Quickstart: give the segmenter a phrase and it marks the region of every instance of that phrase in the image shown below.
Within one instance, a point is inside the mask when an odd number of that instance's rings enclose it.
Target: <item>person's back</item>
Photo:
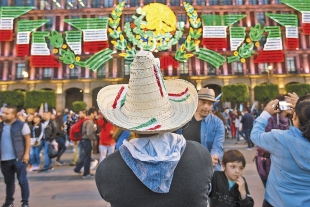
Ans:
[[[170,189],[168,193],[158,193],[154,192],[147,187],[140,181],[123,160],[119,151],[109,156],[98,166],[96,174],[96,181],[99,192],[103,199],[111,203],[111,207],[135,206],[133,207],[140,206],[146,207],[151,206],[174,206],[183,207],[193,206],[198,207],[207,205],[207,193],[209,189],[209,185],[212,175],[212,163],[210,155],[206,148],[194,141],[186,141],[186,148],[178,164],[174,171],[173,177]],[[149,177],[150,180],[156,180],[155,177]],[[125,182],[129,180],[132,182]]]

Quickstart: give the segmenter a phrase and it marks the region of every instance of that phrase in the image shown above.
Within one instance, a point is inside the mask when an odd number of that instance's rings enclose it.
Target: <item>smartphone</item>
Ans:
[[[291,104],[285,101],[279,101],[279,109],[282,110],[291,110],[291,106],[290,108]]]

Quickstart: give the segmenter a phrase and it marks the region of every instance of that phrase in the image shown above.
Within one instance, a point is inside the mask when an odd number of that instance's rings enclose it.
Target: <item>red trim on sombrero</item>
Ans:
[[[126,87],[122,86],[117,95],[112,106],[115,110],[116,107],[119,99],[120,99],[121,95],[125,88]]]
[[[179,97],[183,95],[188,92],[188,88],[185,88],[187,89],[183,92],[178,94],[173,94],[169,93],[168,96],[172,96]]]
[[[160,125],[155,125],[157,126],[147,129],[148,130],[155,130],[160,128],[162,126]]]
[[[153,68],[156,79],[160,92],[160,93],[163,98],[163,92],[162,87],[160,81],[160,77],[158,75],[157,70],[154,64],[153,67]]]

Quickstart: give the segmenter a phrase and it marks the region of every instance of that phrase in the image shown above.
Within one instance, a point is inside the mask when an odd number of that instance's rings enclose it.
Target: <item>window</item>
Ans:
[[[62,8],[59,2],[55,1],[53,1],[52,6],[52,8],[53,10],[62,9]]]
[[[34,6],[34,0],[26,0],[25,2],[25,6]]]
[[[209,4],[212,5],[218,5],[218,0],[209,0]]]
[[[234,62],[233,63],[233,67],[235,75],[236,74],[243,74],[243,70],[242,63],[240,61],[236,61]]]
[[[43,79],[48,79],[52,78],[53,73],[53,69],[51,68],[43,68]]]
[[[206,1],[204,0],[196,0],[196,4],[198,5],[205,6],[206,5]]]
[[[207,64],[208,74],[209,75],[216,75],[216,69],[213,65],[209,64]]]
[[[52,17],[46,17],[46,19],[50,19],[48,20],[50,21],[45,24],[44,25],[44,31],[51,31],[53,26],[53,22],[54,18]]]
[[[279,0],[275,0],[275,4],[281,4],[281,1]]]
[[[170,0],[170,5],[173,6],[180,6],[180,0]]]
[[[260,0],[261,4],[269,4],[269,0]]]
[[[221,4],[222,2],[222,5],[232,5],[232,1],[230,0],[222,0]]]
[[[39,6],[40,10],[49,10],[50,8],[50,6],[48,2],[50,1],[48,0],[40,0]]]
[[[79,71],[79,67],[75,66],[75,68],[74,69],[70,69],[70,78],[79,78],[79,73],[80,75]]]
[[[263,34],[261,39],[259,41],[261,47],[263,47],[265,45],[267,38],[265,34]]]
[[[286,58],[287,64],[287,72],[290,73],[294,73],[296,72],[295,59],[294,57],[288,57]]]
[[[0,0],[0,6],[8,6],[8,0]]]
[[[102,4],[101,6],[101,0],[92,0],[91,3],[91,7],[94,8],[101,8]]]
[[[180,74],[183,75],[188,75],[189,71],[188,66],[188,62],[179,62],[179,66]]]
[[[26,71],[26,64],[24,63],[19,63],[17,64],[16,65],[16,79],[23,79],[24,77],[24,71]]]
[[[183,43],[184,45],[184,41],[185,42],[187,37],[186,36],[182,36],[179,41],[178,44],[180,47]]]
[[[113,7],[114,1],[112,0],[104,0],[104,7]]]
[[[155,1],[153,0],[145,0],[143,1],[144,5],[146,5],[150,3],[153,3]]]
[[[102,78],[106,76],[106,64],[104,64],[101,68],[97,70],[97,78]]]
[[[85,8],[86,2],[86,0],[79,0],[78,3],[78,8],[80,9]]]
[[[66,3],[66,9],[75,9],[76,8],[75,1],[76,0],[67,0]]]
[[[190,4],[194,3],[191,1],[193,0],[187,0],[186,2]]]
[[[125,76],[129,76],[130,74],[130,69],[132,68],[130,68],[132,61],[125,60],[124,64],[124,68]]]
[[[259,62],[258,67],[261,72],[261,73],[266,74],[268,73],[268,67],[271,67],[267,64],[269,63],[260,63]]]
[[[243,0],[235,0],[236,5],[243,5],[243,3],[244,5]]]
[[[128,22],[132,22],[133,20],[132,15],[124,15],[124,23]]]
[[[157,3],[167,4],[166,1],[167,0],[156,0]]]
[[[140,3],[140,1],[138,0],[130,0],[130,7],[139,7]]]
[[[265,24],[265,14],[262,12],[257,12],[256,14],[256,18],[258,23]]]
[[[178,16],[177,14],[177,19],[179,22],[182,21],[185,23],[186,23],[186,16],[188,15],[184,14],[179,14]]]
[[[257,0],[249,0],[249,4],[253,5],[257,5]]]

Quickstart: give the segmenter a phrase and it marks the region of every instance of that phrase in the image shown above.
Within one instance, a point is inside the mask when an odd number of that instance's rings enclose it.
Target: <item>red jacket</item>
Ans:
[[[100,127],[100,139],[99,144],[102,145],[108,146],[115,145],[116,143],[112,136],[115,130],[115,128],[112,124],[107,121],[106,120],[106,125],[104,122],[105,122],[103,119],[98,119],[97,122],[98,127]],[[105,126],[103,125],[105,124]]]

